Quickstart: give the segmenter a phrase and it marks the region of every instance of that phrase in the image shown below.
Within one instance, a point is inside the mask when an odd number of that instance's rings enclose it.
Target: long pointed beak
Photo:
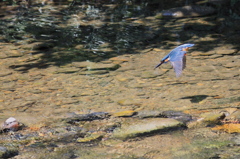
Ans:
[[[161,61],[158,65],[156,65],[154,69],[158,68],[160,66],[165,62]]]

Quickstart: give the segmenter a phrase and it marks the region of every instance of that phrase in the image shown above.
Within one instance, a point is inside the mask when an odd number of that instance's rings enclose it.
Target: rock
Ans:
[[[210,112],[204,113],[200,115],[203,119],[203,122],[211,123],[215,123],[219,122],[219,120],[224,118],[225,116],[226,115],[222,112],[218,112],[212,111],[214,112]]]
[[[88,71],[105,70],[110,71],[118,70],[116,69],[120,68],[120,65],[116,64],[110,64],[98,63],[87,61],[85,62],[74,62],[73,61],[72,66],[79,68],[87,68]]]
[[[176,120],[180,121],[184,123],[188,122],[192,120],[192,116],[188,114],[182,113],[184,112],[176,111],[163,111],[161,114],[161,115],[166,117],[168,118],[172,118]]]
[[[8,57],[19,57],[23,56],[23,53],[18,50],[9,50],[6,52],[4,53],[7,54]]]
[[[70,118],[69,116],[66,120],[65,118],[66,122],[71,123],[77,122],[80,121],[87,121],[98,120],[108,118],[110,116],[109,113],[105,112],[94,112],[96,113],[84,114],[79,114],[73,113],[69,114]]]
[[[127,111],[116,112],[118,113],[113,113],[112,116],[119,117],[130,117],[134,115],[135,113],[136,115],[136,112],[132,110],[125,110]]]
[[[222,55],[230,55],[238,52],[238,50],[237,49],[233,49],[229,48],[230,49],[219,47],[221,48],[215,48],[216,53]]]
[[[77,141],[78,142],[83,142],[81,143],[89,142],[101,139],[104,135],[106,133],[102,132],[96,132],[98,133],[93,133],[86,137],[82,138],[78,138]]]
[[[212,14],[215,12],[215,9],[211,7],[207,6],[191,5],[189,6],[187,6],[175,8],[170,8],[172,9],[162,11],[162,16],[165,17],[179,18],[184,17],[188,17],[203,16],[207,15]]]
[[[114,62],[112,63],[120,64],[121,63],[130,61],[130,58],[128,57],[122,56],[119,56],[111,58],[109,60]]]
[[[20,124],[19,123],[15,118],[11,117],[7,119],[4,123],[2,127],[2,130],[5,130],[16,131],[20,128]]]
[[[228,123],[230,124],[225,124],[216,126],[211,129],[214,131],[224,131],[228,133],[240,133],[240,124]]]
[[[209,51],[205,52],[199,51],[195,51],[189,55],[194,56],[210,56],[215,54],[215,51]]]
[[[221,119],[223,119],[225,116],[224,112],[218,111],[212,111],[214,112],[209,112],[203,113],[199,116],[202,117],[197,120],[189,123],[187,124],[188,128],[201,127],[207,126],[210,125],[219,123]]]
[[[237,146],[240,146],[240,134],[239,134],[235,136],[231,139]]]
[[[72,66],[79,68],[83,68],[83,71],[79,72],[80,75],[88,75],[101,74],[105,74],[111,71],[114,71],[121,67],[119,64],[100,63],[90,62],[91,61],[87,61],[85,62],[74,62],[73,61]]]
[[[230,111],[229,114],[230,115],[228,115],[224,118],[224,122],[227,123],[240,123],[240,112],[238,109],[236,110],[235,111],[231,113]]]
[[[148,118],[157,117],[161,117],[162,115],[162,111],[156,111],[158,110],[149,111],[145,110],[143,111],[138,111],[137,115],[136,116],[140,118]]]
[[[183,126],[184,125],[180,122],[174,119],[164,118],[155,118],[153,119],[147,119],[139,120],[135,122],[131,123],[127,125],[122,125],[122,127],[118,129],[115,129],[113,133],[113,138],[123,139],[132,138],[141,135],[152,133],[156,132],[161,131],[172,128],[178,128]]]
[[[18,155],[18,151],[14,149],[11,150],[5,147],[1,146],[0,147],[0,158],[4,158],[3,159],[7,158],[11,158],[17,155]]]
[[[137,105],[137,106],[141,105],[141,103],[133,99],[123,99],[121,100],[120,100],[117,102],[118,104],[123,106],[128,105]]]

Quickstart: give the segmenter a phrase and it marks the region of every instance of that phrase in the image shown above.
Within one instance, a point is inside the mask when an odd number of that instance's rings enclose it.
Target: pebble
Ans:
[[[4,123],[2,127],[2,130],[5,130],[16,131],[20,128],[20,124],[19,123],[15,118],[11,117],[7,119]]]

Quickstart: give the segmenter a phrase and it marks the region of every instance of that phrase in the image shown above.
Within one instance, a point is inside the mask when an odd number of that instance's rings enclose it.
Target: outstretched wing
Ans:
[[[183,61],[171,61],[171,63],[173,67],[176,74],[176,77],[179,77],[181,75],[183,68]]]

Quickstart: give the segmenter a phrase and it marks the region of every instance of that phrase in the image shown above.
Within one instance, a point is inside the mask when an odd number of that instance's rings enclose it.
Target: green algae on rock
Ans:
[[[161,131],[172,128],[178,128],[184,126],[183,123],[180,122],[174,119],[164,118],[158,118],[154,119],[147,119],[139,120],[136,122],[129,125],[123,125],[120,129],[116,129],[113,133],[113,138],[122,139],[124,139],[136,137],[140,135],[152,133],[156,132]]]
[[[116,117],[130,117],[134,115],[135,113],[136,115],[136,112],[132,110],[125,110],[127,111],[122,111],[111,114]]]

